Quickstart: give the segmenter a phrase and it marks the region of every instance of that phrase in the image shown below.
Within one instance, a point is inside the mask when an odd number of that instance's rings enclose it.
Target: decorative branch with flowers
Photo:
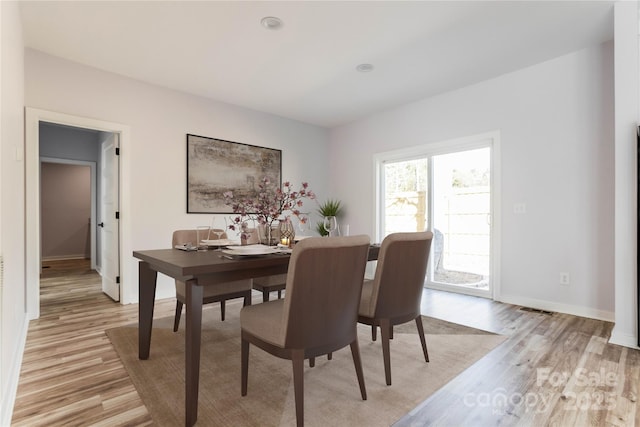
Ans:
[[[289,212],[303,221],[309,220],[306,216],[301,217],[299,208],[303,206],[303,199],[307,198],[314,200],[316,197],[315,193],[308,188],[308,183],[303,182],[299,190],[295,191],[289,181],[285,181],[280,189],[265,176],[259,184],[256,198],[235,199],[232,191],[223,192],[224,203],[231,207],[236,216],[232,218],[232,223],[228,229],[241,232],[243,238],[247,238],[248,226],[247,221],[255,221],[264,226],[270,231],[275,221],[285,219],[284,213]]]

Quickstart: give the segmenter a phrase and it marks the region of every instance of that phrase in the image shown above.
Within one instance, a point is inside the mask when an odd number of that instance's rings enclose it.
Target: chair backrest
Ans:
[[[175,230],[172,235],[172,248],[176,245],[188,244],[196,245],[197,239],[197,230],[193,229],[191,230]],[[176,279],[176,292],[182,295],[186,295],[184,288],[184,282]],[[199,283],[204,284],[209,283],[212,279],[202,278],[199,279]],[[220,239],[226,239],[227,235],[226,232],[221,235]],[[245,281],[249,284],[249,289],[252,283],[251,278]],[[212,233],[211,237],[214,238],[210,240],[215,240],[216,235]],[[223,288],[218,288],[217,291],[222,291]]]
[[[433,233],[427,231],[423,232],[393,233],[384,238],[381,245],[373,283],[372,295],[370,301],[371,306],[369,312],[373,312],[375,317],[390,318],[409,315],[418,316],[420,312],[420,305]]]
[[[177,230],[173,232],[172,241],[172,248],[176,245],[180,245],[190,243],[196,246],[197,240],[197,230],[193,229],[194,230]],[[227,235],[226,232],[221,235],[220,239],[226,239]],[[215,234],[211,233],[212,241],[216,236]]]
[[[340,348],[352,342],[356,337],[357,316],[369,246],[369,237],[365,235],[358,236],[325,238],[317,237],[302,240],[293,249],[288,269],[285,292],[283,316],[283,327],[281,340],[287,348],[323,348],[327,346],[336,346],[326,352]]]

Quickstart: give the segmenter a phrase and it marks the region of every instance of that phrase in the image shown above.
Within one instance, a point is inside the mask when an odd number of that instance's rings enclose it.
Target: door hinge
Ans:
[[[115,219],[120,219],[120,212],[116,211],[118,212],[115,212]]]
[[[120,276],[116,276],[116,284],[120,284]]]
[[[117,147],[115,149],[115,155],[120,155],[120,149],[121,148]]]

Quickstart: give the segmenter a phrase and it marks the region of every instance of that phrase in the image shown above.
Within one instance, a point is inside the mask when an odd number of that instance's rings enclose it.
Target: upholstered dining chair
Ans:
[[[303,375],[304,359],[315,357],[350,346],[362,399],[367,400],[357,335],[357,315],[369,246],[369,236],[360,236],[328,238],[308,238],[297,244],[292,251],[286,281],[285,295],[283,299],[243,307],[240,314],[241,332],[241,396],[247,395],[249,351],[250,343],[277,357],[292,360],[297,425],[302,426],[304,422],[304,410]]]
[[[287,274],[281,274],[277,275],[253,278],[253,289],[261,292],[263,296],[263,302],[269,301],[271,292],[277,291],[277,296],[280,300],[282,296],[282,292],[285,288],[286,278]],[[260,243],[258,231],[256,228],[251,228],[246,231],[247,238],[245,239],[246,244],[256,244]]]
[[[424,355],[425,362],[429,362],[428,354],[420,310],[421,300],[433,232],[423,232],[393,233],[384,238],[381,244],[375,274],[373,280],[364,280],[358,316],[358,322],[372,326],[372,339],[376,341],[376,327],[380,326],[381,332],[386,384],[391,386],[390,341],[393,337],[393,326],[415,320]]]
[[[225,304],[226,300],[237,298],[244,298],[244,306],[251,305],[252,279],[245,279],[209,286],[204,286],[203,304],[216,302],[220,302],[221,310],[221,320],[224,321],[226,308]],[[186,291],[184,282],[176,280],[176,307],[173,332],[178,330],[181,317],[182,309],[186,299]],[[172,242],[172,246],[189,243],[197,244],[197,231],[195,230],[177,230],[173,232]],[[223,233],[220,238],[227,239],[226,233]]]

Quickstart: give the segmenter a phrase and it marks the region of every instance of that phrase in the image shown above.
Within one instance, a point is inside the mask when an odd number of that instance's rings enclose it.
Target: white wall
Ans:
[[[122,215],[130,216],[131,234],[122,237],[131,240],[131,247],[135,250],[170,247],[170,235],[174,229],[194,226],[210,221],[211,215],[186,214],[186,134],[190,133],[283,150],[283,178],[296,183],[305,180],[319,196],[326,195],[328,170],[327,152],[328,134],[324,129],[271,115],[176,92],[84,66],[27,49],[25,56],[25,94],[27,106],[72,115],[125,124],[131,128],[130,143],[121,150],[121,157],[127,156],[130,169],[127,173],[130,199],[123,201],[128,208]],[[124,293],[137,300],[137,261],[129,254],[124,254],[124,272]],[[162,278],[157,297],[168,297],[174,294],[172,281]],[[316,204],[310,204],[309,209],[314,210]]]
[[[4,259],[4,270],[0,284],[0,425],[9,425],[18,380],[23,347],[26,336],[27,320],[25,302],[24,204],[24,72],[24,56],[21,21],[17,2],[0,2],[0,95],[0,238],[0,254]]]
[[[85,165],[41,162],[41,252],[43,260],[78,258],[91,259],[91,254],[91,173],[91,166]]]
[[[499,130],[501,137],[501,204],[501,300],[547,309],[612,320],[614,308],[613,207],[614,180],[613,117],[613,44],[609,43],[574,53],[478,84],[401,107],[331,130],[332,187],[336,197],[345,202],[346,215],[354,233],[374,233],[374,195],[373,154]],[[565,271],[571,274],[571,286],[559,286],[559,273]],[[526,202],[526,215],[513,215],[513,204]]]
[[[89,131],[85,129],[59,126],[46,123],[42,123],[39,128],[39,153],[41,157],[47,157],[60,159],[89,161],[98,163],[100,160],[100,132]]]

